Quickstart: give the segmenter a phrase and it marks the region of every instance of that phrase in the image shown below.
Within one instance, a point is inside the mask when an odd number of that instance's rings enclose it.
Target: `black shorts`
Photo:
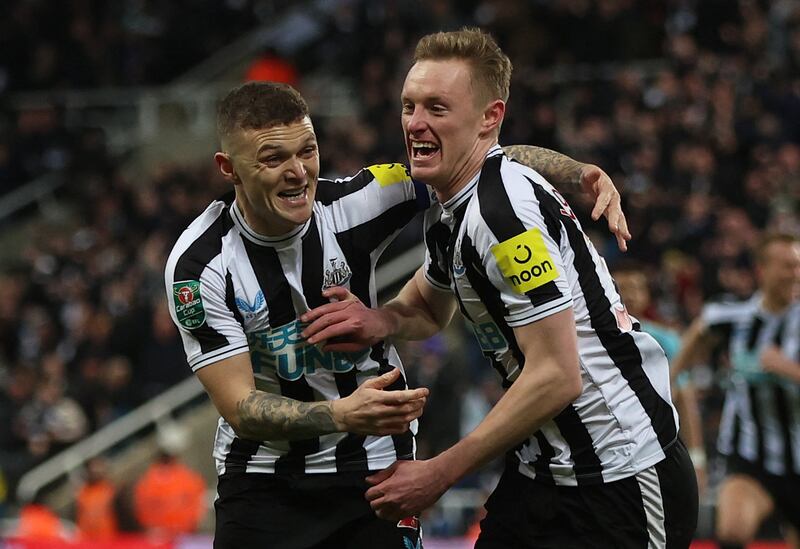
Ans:
[[[481,534],[474,549],[546,548],[561,549],[645,549],[653,547],[671,549],[689,548],[697,524],[698,494],[694,469],[684,445],[679,440],[666,451],[666,459],[632,477],[604,484],[584,486],[557,486],[546,480],[532,480],[518,472],[515,467],[507,467],[495,491],[486,503],[487,516],[481,523]]]
[[[216,521],[214,549],[372,549],[376,548],[397,549],[422,549],[421,528],[417,519],[413,518],[398,522],[381,520],[375,515],[364,496],[367,485],[364,474],[281,475],[236,473],[224,475],[218,479],[218,498],[215,503]]]
[[[777,475],[770,473],[758,465],[737,456],[727,456],[726,461],[726,475],[739,474],[753,478],[766,490],[773,500],[780,520],[787,522],[800,530],[800,487],[800,475],[793,474],[787,475]]]

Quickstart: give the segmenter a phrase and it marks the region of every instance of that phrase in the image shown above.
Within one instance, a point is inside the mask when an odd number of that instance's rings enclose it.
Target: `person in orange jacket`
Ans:
[[[178,459],[177,455],[184,444],[185,435],[181,432],[171,430],[162,432],[159,437],[160,452],[158,457],[148,468],[134,486],[134,513],[141,526],[149,533],[161,537],[172,538],[182,534],[195,532],[206,511],[206,484],[201,476]]]
[[[70,537],[59,516],[42,501],[41,495],[37,494],[32,501],[26,504],[20,509],[17,526],[11,537],[21,540],[34,540],[38,541],[47,540],[65,540]]]
[[[117,492],[116,486],[107,476],[107,468],[105,460],[97,455],[86,463],[86,482],[77,492],[77,508],[76,519],[78,532],[81,539],[86,540],[106,540],[113,539],[118,533],[118,523],[115,505],[115,499]]]

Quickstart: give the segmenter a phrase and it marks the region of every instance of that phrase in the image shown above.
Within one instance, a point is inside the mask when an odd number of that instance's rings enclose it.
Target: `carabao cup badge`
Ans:
[[[190,280],[185,281],[181,281],[173,283],[173,295],[177,320],[180,325],[190,330],[200,327],[205,322],[206,316],[201,295],[201,285],[200,281]]]

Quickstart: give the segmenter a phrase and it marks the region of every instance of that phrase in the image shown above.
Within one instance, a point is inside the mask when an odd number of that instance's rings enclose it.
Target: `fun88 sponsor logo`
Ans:
[[[316,346],[307,344],[301,334],[305,324],[296,321],[273,329],[248,334],[248,340],[252,366],[255,373],[267,373],[274,371],[280,378],[290,381],[296,381],[305,375],[313,375],[320,369],[336,373],[343,373],[351,370],[369,354],[369,348],[360,353],[324,352]]]

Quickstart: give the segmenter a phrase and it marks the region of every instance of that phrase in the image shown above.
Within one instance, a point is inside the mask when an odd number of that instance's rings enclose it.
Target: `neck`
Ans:
[[[490,139],[479,139],[463,164],[452,174],[447,182],[442,187],[434,186],[438,198],[440,202],[445,202],[457,194],[479,173],[482,168],[487,152],[499,142],[494,136]]]
[[[790,302],[786,300],[782,295],[765,292],[764,293],[762,301],[762,306],[767,312],[774,313],[781,313],[789,306]]]

